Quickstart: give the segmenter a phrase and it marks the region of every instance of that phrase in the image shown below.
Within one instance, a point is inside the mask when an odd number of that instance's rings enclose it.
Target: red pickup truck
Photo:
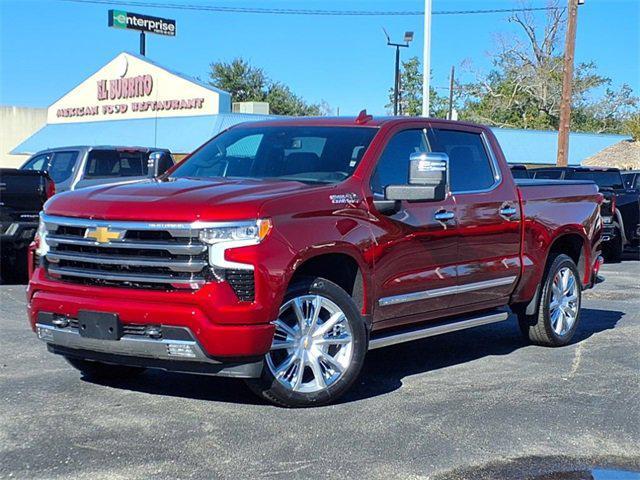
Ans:
[[[581,291],[594,285],[600,263],[601,197],[595,184],[587,181],[514,181],[493,133],[480,125],[431,119],[399,118],[375,119],[363,112],[356,118],[293,119],[252,123],[231,127],[202,146],[183,162],[155,180],[92,188],[60,194],[48,201],[41,217],[34,270],[27,292],[31,326],[52,352],[63,356],[87,377],[130,377],[150,368],[245,378],[252,389],[279,406],[311,406],[329,403],[344,394],[359,375],[367,350],[508,319],[509,309],[517,314],[523,335],[538,345],[559,346],[570,342],[580,319]]]

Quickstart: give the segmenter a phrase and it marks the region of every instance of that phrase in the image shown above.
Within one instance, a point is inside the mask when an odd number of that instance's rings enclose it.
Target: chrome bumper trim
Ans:
[[[125,335],[119,340],[104,340],[82,337],[77,330],[69,328],[59,328],[49,325],[36,323],[36,330],[38,337],[46,343],[68,348],[94,351],[118,355],[177,361],[195,361],[219,365],[220,362],[213,360],[207,356],[196,341],[139,338],[129,335]],[[194,356],[177,356],[169,354],[169,346],[190,347]]]

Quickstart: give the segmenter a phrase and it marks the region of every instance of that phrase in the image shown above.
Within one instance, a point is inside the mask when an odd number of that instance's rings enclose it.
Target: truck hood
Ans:
[[[302,183],[291,181],[265,180],[196,179],[181,178],[162,181],[154,180],[122,184],[114,184],[77,190],[56,195],[46,203],[45,212],[50,215],[110,220],[129,220],[175,222],[218,221],[248,219],[257,217],[264,202],[279,196],[293,195],[299,191],[314,188]]]

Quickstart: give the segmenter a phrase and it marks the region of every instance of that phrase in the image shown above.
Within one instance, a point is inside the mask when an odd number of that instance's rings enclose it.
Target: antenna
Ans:
[[[366,109],[363,109],[356,118],[355,123],[361,125],[359,124],[364,124],[373,119],[373,116],[368,114],[367,113]]]

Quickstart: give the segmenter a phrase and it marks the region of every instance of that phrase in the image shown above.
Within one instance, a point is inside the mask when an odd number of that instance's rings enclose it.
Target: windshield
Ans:
[[[292,180],[308,183],[338,183],[352,174],[378,130],[370,127],[326,127],[304,126],[269,126],[264,127],[230,129],[214,138],[197,151],[171,174],[171,178],[192,177],[198,178],[225,177],[261,179],[281,179]]]
[[[606,188],[619,189],[623,188],[622,179],[620,173],[616,171],[599,171],[596,170],[592,171],[575,171],[566,179],[585,180],[589,180],[594,182],[601,188]]]

